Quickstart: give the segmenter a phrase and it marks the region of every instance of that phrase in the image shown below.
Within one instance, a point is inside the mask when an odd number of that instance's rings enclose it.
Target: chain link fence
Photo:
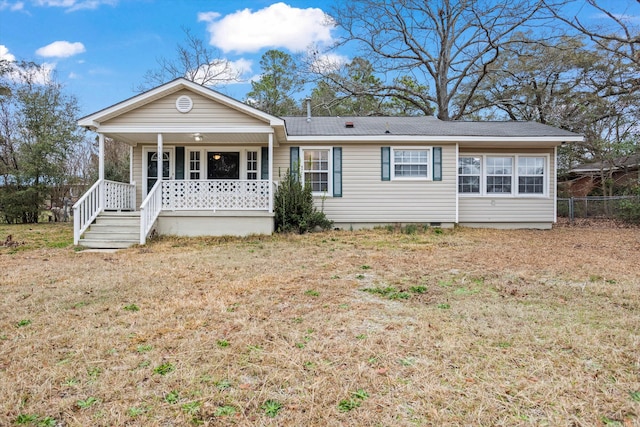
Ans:
[[[640,196],[590,196],[587,197],[557,198],[558,216],[568,218],[571,222],[575,219],[616,219],[631,222],[638,222],[640,219]]]

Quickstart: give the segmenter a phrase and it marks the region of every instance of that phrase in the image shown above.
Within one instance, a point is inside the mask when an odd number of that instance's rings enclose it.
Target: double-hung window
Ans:
[[[513,157],[486,157],[486,193],[491,194],[497,193],[500,194],[512,194],[513,166]]]
[[[481,190],[481,157],[459,157],[458,174],[458,189],[459,193],[479,194]]]
[[[519,196],[546,195],[547,169],[547,158],[543,156],[525,155],[513,155],[509,156],[501,155],[496,156],[488,155],[481,156],[475,155],[461,155],[458,160],[458,193],[466,195],[514,195]]]
[[[392,172],[393,170],[393,179],[430,179],[430,169],[429,165],[430,149],[406,149],[402,148],[398,149],[394,148],[392,157],[393,163]]]
[[[518,192],[521,194],[544,194],[544,158],[538,157],[518,157]]]
[[[310,185],[313,193],[327,193],[331,187],[331,150],[328,148],[302,148],[302,163],[301,168],[304,183]]]

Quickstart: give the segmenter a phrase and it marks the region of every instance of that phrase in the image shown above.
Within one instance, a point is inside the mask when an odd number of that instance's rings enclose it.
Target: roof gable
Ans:
[[[78,122],[80,126],[97,129],[101,124],[138,109],[140,109],[152,103],[175,93],[188,91],[206,99],[211,100],[233,110],[272,126],[284,126],[283,120],[277,117],[264,112],[210,89],[190,81],[183,78],[179,78],[170,82],[133,97],[80,119]]]

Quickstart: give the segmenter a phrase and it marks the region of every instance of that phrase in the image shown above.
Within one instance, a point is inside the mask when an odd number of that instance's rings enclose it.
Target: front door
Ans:
[[[148,193],[156,182],[157,178],[158,157],[156,151],[148,151],[147,154],[147,183],[146,192]],[[162,172],[163,179],[170,179],[170,160],[171,156],[169,151],[163,151]]]
[[[208,163],[207,175],[208,179],[212,180],[221,179],[239,179],[240,167],[240,152],[207,152],[207,159]]]

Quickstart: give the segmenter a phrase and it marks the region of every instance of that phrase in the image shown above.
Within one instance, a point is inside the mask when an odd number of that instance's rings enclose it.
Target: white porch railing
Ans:
[[[135,185],[105,180],[99,180],[73,205],[74,213],[74,245],[78,244],[81,236],[102,211],[107,210],[134,210],[136,201],[135,190]]]
[[[105,210],[135,210],[136,202],[136,196],[135,185],[119,182],[105,180],[104,183],[105,205]]]
[[[170,180],[162,182],[162,210],[270,210],[270,184],[268,180],[209,180],[205,181],[193,180]]]
[[[99,180],[73,205],[74,217],[74,245],[78,245],[80,237],[102,210],[101,202],[102,202],[101,194],[100,196],[103,181]]]
[[[149,192],[147,196],[142,203],[140,207],[140,244],[146,244],[146,239],[162,209],[162,181],[157,181]]]

